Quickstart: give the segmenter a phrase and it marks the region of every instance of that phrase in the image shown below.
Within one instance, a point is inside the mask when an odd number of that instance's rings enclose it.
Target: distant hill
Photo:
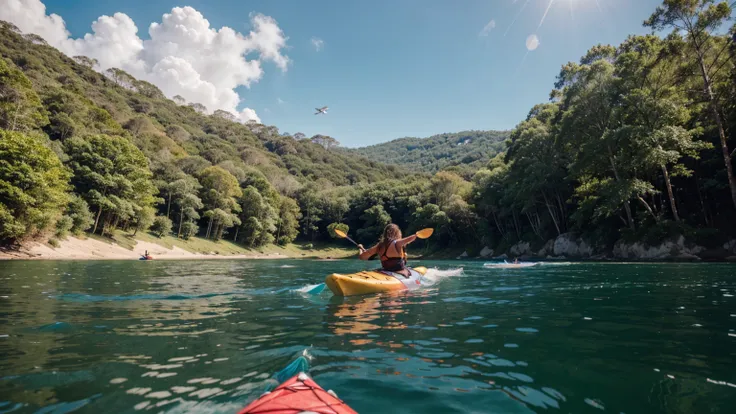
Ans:
[[[432,173],[442,170],[451,169],[466,175],[471,174],[487,163],[490,158],[505,150],[506,146],[505,140],[509,137],[511,131],[464,131],[455,133],[446,133],[424,138],[406,137],[367,147],[345,150],[374,161],[383,163],[394,164],[417,171]]]

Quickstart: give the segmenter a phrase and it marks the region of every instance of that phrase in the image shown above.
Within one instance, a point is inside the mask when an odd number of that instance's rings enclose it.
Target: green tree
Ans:
[[[382,205],[378,204],[365,210],[363,214],[359,217],[363,222],[363,228],[357,229],[357,236],[362,240],[369,241],[373,241],[378,239],[382,233],[385,226],[392,222],[391,216],[387,213]]]
[[[72,219],[67,216],[62,216],[55,222],[55,230],[54,237],[57,239],[62,239],[66,237],[72,228],[73,224]]]
[[[15,132],[0,130],[0,239],[10,243],[53,227],[63,208],[69,203],[68,187],[69,173],[54,152],[44,145],[41,140],[35,137]]]
[[[179,215],[177,237],[181,237],[182,231],[182,227],[185,222],[191,222],[200,218],[197,210],[203,208],[204,206],[201,200],[197,195],[201,188],[201,186],[195,177],[187,176],[170,183],[167,187],[174,204],[178,211]]]
[[[582,60],[583,64],[568,64],[559,74],[557,88],[564,87],[562,105],[563,111],[560,135],[566,140],[566,150],[573,154],[572,171],[581,183],[576,192],[588,209],[593,210],[597,219],[613,216],[622,206],[626,215],[625,221],[632,230],[635,226],[630,200],[639,200],[647,209],[651,210],[643,196],[653,191],[651,184],[636,177],[634,166],[630,163],[634,150],[624,136],[613,132],[621,126],[620,115],[617,111],[619,97],[612,61],[616,51],[610,47],[593,48]]]
[[[240,212],[240,207],[236,199],[242,196],[242,191],[236,178],[231,174],[220,167],[214,166],[206,168],[199,173],[199,181],[202,186],[201,193],[201,199],[206,210],[205,217],[209,219],[205,238],[211,237],[217,240],[221,237],[225,229],[233,226],[239,220],[234,214]]]
[[[615,133],[626,136],[636,150],[634,152],[642,170],[661,170],[672,214],[675,221],[680,221],[676,200],[671,181],[671,168],[679,176],[688,175],[692,172],[679,161],[684,157],[698,158],[698,151],[711,145],[693,140],[698,131],[688,129],[687,125],[691,117],[686,96],[677,87],[677,61],[666,56],[668,42],[651,35],[630,37],[619,49],[616,66],[622,98],[622,124]]]
[[[188,221],[183,224],[180,230],[179,236],[185,240],[188,240],[199,232],[199,228],[196,223],[192,221]]]
[[[432,177],[430,186],[433,198],[436,200],[436,204],[441,208],[445,207],[449,202],[453,195],[457,195],[464,196],[471,186],[463,178],[454,173],[443,171],[437,173]]]
[[[555,122],[559,113],[559,104],[551,103],[536,106],[531,110],[526,120],[519,124],[512,134],[510,146],[506,158],[512,165],[509,171],[508,181],[514,183],[508,187],[512,202],[520,207],[527,217],[536,234],[541,237],[540,220],[537,206],[543,206],[553,224],[557,235],[566,230],[565,208],[562,200],[567,198],[571,183],[568,178],[567,166],[570,161],[567,153],[559,144]]]
[[[83,138],[74,137],[67,140],[64,146],[69,158],[68,164],[74,173],[72,182],[76,190],[96,211],[95,223],[92,232],[96,232],[102,216],[106,211],[104,230],[109,225],[116,227],[119,222],[128,222],[136,212],[153,205],[157,200],[155,196],[156,189],[151,180],[152,175],[148,167],[148,162],[143,153],[125,138],[102,135],[96,135]]]
[[[287,197],[281,197],[278,212],[276,240],[277,244],[284,245],[290,243],[295,240],[299,233],[299,221],[302,216],[298,204],[294,199]]]
[[[0,128],[12,131],[26,131],[39,128],[49,123],[40,100],[33,88],[31,81],[16,67],[0,57]]]
[[[258,247],[274,242],[274,234],[277,230],[276,224],[277,220],[277,212],[254,186],[248,186],[243,191],[241,199],[241,216],[242,228],[241,237],[249,247]],[[237,241],[237,233],[235,238]]]
[[[147,206],[142,208],[135,216],[133,227],[134,229],[133,236],[135,236],[138,231],[145,231],[152,227],[155,222],[156,215],[156,211],[153,207]]]
[[[323,212],[321,208],[321,201],[316,187],[312,182],[310,184],[302,188],[298,194],[299,206],[302,213],[302,217],[301,221],[302,227],[302,232],[305,236],[309,236],[313,242],[315,237],[315,232],[319,230],[318,223],[322,220],[321,216]]]
[[[154,219],[152,224],[149,230],[160,238],[166,235],[171,233],[173,226],[172,221],[168,218],[164,216],[156,216]]]
[[[726,174],[733,204],[736,208],[736,179],[734,175],[732,161],[736,151],[731,152],[728,145],[728,139],[722,117],[722,106],[715,92],[715,84],[721,76],[728,76],[722,69],[729,56],[723,53],[728,50],[729,42],[719,42],[713,33],[717,29],[731,17],[731,9],[727,1],[701,0],[665,0],[644,24],[656,30],[662,30],[667,28],[686,33],[687,44],[693,53],[687,55],[692,58],[702,80],[701,87],[713,121],[717,128],[722,154],[726,168]],[[721,49],[714,52],[714,48]]]
[[[77,235],[81,234],[91,228],[94,223],[94,216],[90,211],[87,202],[76,194],[72,196],[70,201],[66,208],[65,215],[73,221],[70,230],[73,234]]]

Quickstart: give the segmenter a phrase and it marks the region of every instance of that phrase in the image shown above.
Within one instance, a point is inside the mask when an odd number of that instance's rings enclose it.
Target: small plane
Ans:
[[[316,111],[315,115],[323,114],[326,114],[327,112],[328,107],[326,105],[325,107],[319,108],[315,108],[317,112]]]

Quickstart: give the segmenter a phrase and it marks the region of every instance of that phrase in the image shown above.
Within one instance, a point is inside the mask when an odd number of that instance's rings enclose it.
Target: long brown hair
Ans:
[[[400,228],[395,224],[392,223],[385,226],[384,230],[380,240],[378,244],[379,248],[378,250],[384,252],[381,254],[386,254],[389,246],[393,241],[398,240],[402,238],[402,234]]]

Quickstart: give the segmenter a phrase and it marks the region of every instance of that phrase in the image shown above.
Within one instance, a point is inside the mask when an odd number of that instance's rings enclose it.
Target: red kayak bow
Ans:
[[[307,412],[317,414],[358,414],[350,408],[331,391],[326,391],[305,374],[301,373],[286,381],[274,390],[265,394],[242,410],[237,414],[295,414]]]

